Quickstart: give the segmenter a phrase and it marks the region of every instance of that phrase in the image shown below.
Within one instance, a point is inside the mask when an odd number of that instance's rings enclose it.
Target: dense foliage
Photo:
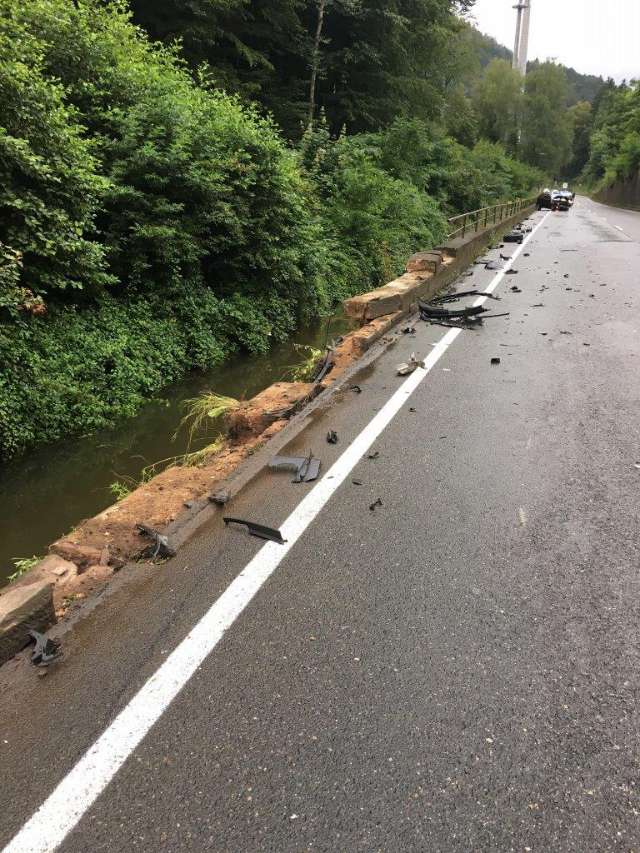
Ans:
[[[584,164],[584,178],[586,182],[595,186],[611,183],[615,180],[626,180],[634,176],[640,169],[640,83],[616,85],[613,81],[609,82],[596,99],[583,132],[589,141],[583,142],[584,148],[580,164]]]
[[[471,83],[479,72],[477,38],[453,13],[471,4],[442,0],[302,3],[297,0],[198,0],[132,4],[138,21],[166,42],[153,42],[133,23],[125,1],[0,0],[0,457],[73,432],[92,431],[136,410],[142,401],[189,370],[219,363],[239,348],[258,354],[346,296],[376,286],[398,274],[411,252],[436,245],[446,234],[446,215],[530,192],[542,182],[542,173],[517,159],[509,138],[492,137]],[[183,39],[183,47],[169,43],[175,35]]]

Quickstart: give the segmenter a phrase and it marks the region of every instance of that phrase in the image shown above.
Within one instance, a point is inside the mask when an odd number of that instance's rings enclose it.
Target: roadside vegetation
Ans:
[[[531,71],[523,94],[502,48],[471,29],[460,17],[473,3],[448,0],[346,2],[263,0],[251,3],[173,0],[165,5],[145,0],[0,0],[0,459],[70,434],[90,432],[136,412],[142,402],[189,371],[219,364],[239,349],[258,355],[347,296],[377,286],[400,272],[411,252],[437,245],[445,237],[447,216],[536,191],[546,177],[574,159],[573,136],[583,140],[586,109],[563,67],[548,62]],[[634,130],[620,117],[620,146],[602,168],[634,162]]]

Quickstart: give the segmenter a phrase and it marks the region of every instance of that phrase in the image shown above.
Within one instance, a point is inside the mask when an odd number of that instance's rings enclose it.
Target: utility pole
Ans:
[[[531,0],[521,0],[513,7],[517,12],[517,17],[516,32],[513,59],[513,68],[519,70],[523,77],[526,75],[527,66],[530,22]]]

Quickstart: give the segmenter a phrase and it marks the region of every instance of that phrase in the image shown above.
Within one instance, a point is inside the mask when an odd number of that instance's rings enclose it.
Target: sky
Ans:
[[[531,26],[529,59],[553,58],[581,72],[613,77],[617,80],[640,78],[640,0],[531,0]],[[477,0],[472,15],[479,29],[511,49],[515,38],[516,13],[513,8],[516,0]]]

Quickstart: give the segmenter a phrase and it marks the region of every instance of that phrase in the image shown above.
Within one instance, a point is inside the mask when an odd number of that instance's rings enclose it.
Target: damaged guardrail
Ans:
[[[467,233],[476,232],[509,218],[534,204],[536,198],[527,198],[490,206],[455,216],[448,219],[449,227],[454,226],[448,235],[448,239],[459,237],[464,237]]]

